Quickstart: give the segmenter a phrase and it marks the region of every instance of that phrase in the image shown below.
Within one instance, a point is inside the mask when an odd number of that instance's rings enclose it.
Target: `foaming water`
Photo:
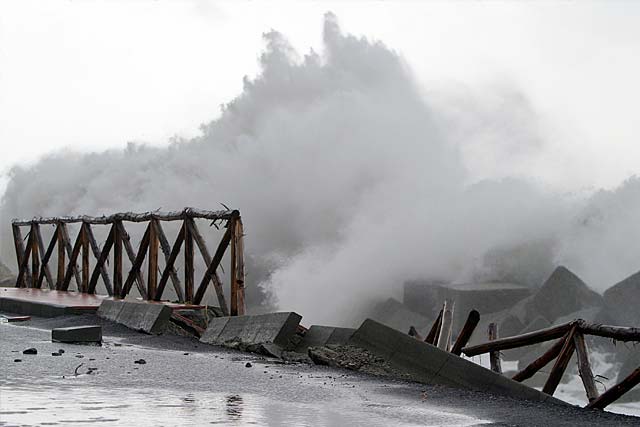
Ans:
[[[212,393],[199,391],[193,393],[164,389],[104,389],[89,387],[75,388],[63,386],[46,386],[2,385],[0,389],[0,425],[42,426],[91,425],[179,426],[222,425],[323,426],[347,425],[378,426],[398,425],[470,426],[489,422],[478,418],[418,406],[369,403],[363,405],[359,402],[331,402],[317,405],[283,401],[259,395],[246,393]]]

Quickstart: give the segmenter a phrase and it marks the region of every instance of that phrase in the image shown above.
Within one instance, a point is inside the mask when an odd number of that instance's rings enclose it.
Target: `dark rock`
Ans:
[[[605,308],[608,315],[612,317],[618,325],[636,327],[640,326],[640,297],[640,272],[638,272],[614,285],[604,293]]]
[[[57,352],[52,352],[51,355],[54,356],[61,356],[61,353]]]
[[[36,355],[38,353],[36,348],[28,348],[23,351],[23,354],[27,355]]]
[[[146,364],[146,361],[143,359],[139,359],[133,362],[136,364]]]
[[[58,353],[63,354],[65,353],[65,350],[64,349],[60,349],[59,348]]]
[[[530,308],[550,322],[554,322],[558,318],[587,308],[603,306],[603,298],[597,293],[589,288],[580,278],[563,266],[558,266],[538,291],[532,298],[530,302]]]
[[[336,359],[338,359],[338,354],[337,352],[325,347],[308,347],[308,354],[310,358],[315,364],[325,366],[337,366]]]
[[[249,362],[248,361],[245,365],[246,368],[248,368],[252,367],[252,364]]]
[[[14,362],[22,362],[22,359],[14,359]]]

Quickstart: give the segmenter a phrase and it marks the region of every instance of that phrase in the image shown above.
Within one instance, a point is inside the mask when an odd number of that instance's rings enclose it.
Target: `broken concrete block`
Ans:
[[[275,344],[286,350],[290,345],[290,340],[296,333],[297,328],[302,317],[295,312],[281,312],[259,315],[251,315],[215,318],[211,320],[200,341],[208,344],[221,345],[232,343],[236,343],[241,346],[249,346],[270,343]]]
[[[637,308],[640,307],[640,272],[638,272],[614,285],[604,293],[605,308],[608,315],[613,318],[617,325],[625,326],[640,327],[640,310]]]
[[[296,347],[296,351],[306,353],[309,347],[316,347],[330,345],[342,345],[346,343],[356,329],[314,325],[312,325],[308,330],[300,342]]]
[[[75,343],[90,342],[102,342],[102,327],[98,325],[90,325],[88,326],[82,326],[52,329],[52,341],[55,342]]]
[[[140,302],[121,300],[104,300],[98,309],[97,313],[99,317],[121,324],[135,330],[145,332],[151,334],[160,334],[164,332],[171,316],[172,311],[170,307],[159,303]]]
[[[430,384],[443,384],[463,388],[488,392],[520,399],[558,403],[562,402],[537,390],[528,387],[462,358],[441,350],[434,346],[417,340],[401,332],[395,330],[368,318],[354,333],[349,341],[349,345],[357,346],[385,359],[398,371],[407,373],[412,380]]]

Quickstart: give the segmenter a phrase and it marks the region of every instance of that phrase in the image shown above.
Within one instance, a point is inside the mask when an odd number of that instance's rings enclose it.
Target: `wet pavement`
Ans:
[[[458,426],[490,424],[499,425],[638,425],[640,419],[566,406],[538,404],[440,386],[430,386],[369,376],[348,371],[302,364],[284,364],[280,361],[205,345],[185,337],[144,335],[90,316],[74,316],[66,318],[37,319],[17,325],[0,323],[0,426],[83,425],[190,426],[196,425],[353,426],[406,426],[413,425]],[[51,343],[50,328],[80,324],[104,324],[104,341],[102,346],[92,346]],[[21,351],[34,346],[38,351],[38,355],[24,355]],[[65,350],[61,356],[52,356],[60,350]],[[142,358],[146,363],[134,363]]]

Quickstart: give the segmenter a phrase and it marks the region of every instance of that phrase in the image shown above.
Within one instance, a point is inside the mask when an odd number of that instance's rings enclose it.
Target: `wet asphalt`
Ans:
[[[285,363],[278,360],[202,344],[194,339],[169,335],[152,336],[136,332],[90,315],[34,320],[17,324],[0,324],[0,426],[23,425],[127,425],[144,426],[215,425],[330,426],[354,425],[371,426],[417,425],[450,426],[483,425],[538,426],[577,425],[582,426],[623,425],[640,425],[640,418],[631,417],[570,406],[535,403],[446,387],[405,382],[361,374],[350,371],[310,365]],[[103,346],[51,343],[51,328],[100,323],[103,327]],[[38,355],[22,354],[26,348],[37,348]]]

